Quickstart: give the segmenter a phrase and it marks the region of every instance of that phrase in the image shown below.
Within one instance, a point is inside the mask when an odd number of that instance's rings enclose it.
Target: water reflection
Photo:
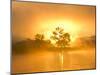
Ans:
[[[95,68],[95,49],[93,48],[88,48],[90,49],[73,50],[64,50],[63,49],[63,53],[61,53],[62,51],[51,51],[45,50],[37,51],[25,54],[13,56],[12,63],[12,72],[15,73],[20,73],[35,72],[40,72],[51,71],[55,71],[70,70],[85,69],[91,69]]]

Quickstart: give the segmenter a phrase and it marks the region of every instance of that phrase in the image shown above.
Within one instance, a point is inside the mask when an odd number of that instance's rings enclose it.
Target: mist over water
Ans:
[[[33,50],[33,52],[31,51],[30,53],[19,55],[14,55],[12,59],[13,59],[12,62],[12,72],[15,73],[21,73],[36,72],[41,72],[56,71],[71,70],[89,69],[95,69],[95,48],[84,48],[75,50],[77,49],[70,50],[72,49],[66,50],[68,49],[63,50],[63,64],[62,61],[60,58],[62,57],[58,54],[62,52],[58,50],[42,50],[38,51],[38,50],[34,52]]]

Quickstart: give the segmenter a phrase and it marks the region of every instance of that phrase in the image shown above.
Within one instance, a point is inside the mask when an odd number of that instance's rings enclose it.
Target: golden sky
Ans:
[[[19,39],[28,38],[34,38],[34,35],[38,33],[42,33],[44,34],[46,39],[47,39],[52,35],[52,31],[55,30],[56,27],[59,26],[63,28],[64,28],[65,32],[69,32],[73,38],[87,36],[95,35],[95,14],[96,14],[95,10],[96,10],[95,6],[85,6],[77,5],[61,4],[56,4],[42,3],[26,2],[18,2],[14,1],[13,3],[12,1],[12,27],[13,37],[16,38],[21,38]]]

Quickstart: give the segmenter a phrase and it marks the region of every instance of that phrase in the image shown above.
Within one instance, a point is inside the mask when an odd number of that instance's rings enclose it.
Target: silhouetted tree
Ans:
[[[68,46],[70,41],[70,34],[69,33],[65,33],[63,28],[58,27],[54,30],[56,31],[53,31],[53,36],[51,36],[51,40],[52,39],[56,41],[56,45],[59,47],[63,47],[61,48]]]
[[[44,39],[44,35],[42,34],[36,34],[35,36],[35,40],[43,40]]]
[[[37,48],[42,47],[42,48],[46,47],[50,47],[51,43],[51,41],[49,39],[47,40],[44,39],[44,35],[42,34],[36,34],[35,37],[35,47]]]
[[[35,37],[35,47],[37,48],[41,47],[42,44],[44,40],[44,35],[42,34],[36,34]]]

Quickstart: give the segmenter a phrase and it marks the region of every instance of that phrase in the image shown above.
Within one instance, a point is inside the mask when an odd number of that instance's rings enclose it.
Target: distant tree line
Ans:
[[[69,45],[70,41],[70,34],[65,32],[64,33],[64,29],[59,27],[57,27],[57,29],[56,27],[54,31],[53,31],[51,36],[50,39],[46,40],[45,41],[45,36],[42,34],[37,34],[35,35],[33,40],[31,39],[24,40],[16,43],[14,44],[12,44],[13,52],[18,53],[23,53],[30,50],[36,51],[36,49],[40,49],[38,50],[43,49],[41,50],[45,49],[44,50],[47,48],[50,48],[48,49],[53,48],[51,49],[58,48],[64,48],[69,46],[70,44]],[[52,40],[56,41],[55,42],[54,46],[51,41]]]

